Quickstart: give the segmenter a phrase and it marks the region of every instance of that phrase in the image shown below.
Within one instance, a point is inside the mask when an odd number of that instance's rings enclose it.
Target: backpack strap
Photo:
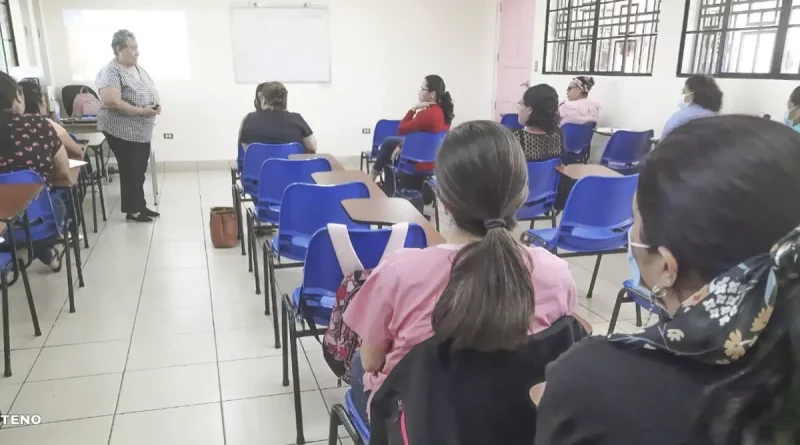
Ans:
[[[404,247],[409,227],[409,223],[400,223],[396,224],[391,227],[392,231],[389,238],[380,261],[382,261],[391,253]]]
[[[340,267],[344,276],[351,274],[356,271],[364,271],[364,266],[360,261],[353,247],[349,236],[349,232],[346,226],[341,224],[328,224],[327,226],[330,238]]]

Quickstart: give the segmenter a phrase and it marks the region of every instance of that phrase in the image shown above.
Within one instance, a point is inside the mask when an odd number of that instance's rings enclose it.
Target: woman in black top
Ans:
[[[259,95],[261,102],[261,110],[249,113],[242,122],[239,139],[239,144],[262,143],[269,144],[301,143],[307,152],[317,152],[317,142],[309,126],[300,114],[287,111],[287,105],[288,91],[281,82],[269,82],[262,85]]]
[[[528,89],[518,105],[519,122],[526,128],[515,131],[523,148],[527,162],[541,161],[562,156],[563,147],[562,133],[559,126],[560,118],[558,107],[558,96],[554,88],[546,84],[539,84]]]
[[[778,445],[799,443],[800,325],[800,167],[800,134],[769,120],[747,116],[719,116],[689,122],[668,135],[643,165],[633,206],[634,224],[630,232],[629,259],[633,276],[672,315],[672,319],[635,334],[596,338],[580,343],[551,365],[538,414],[537,445],[606,444]]]

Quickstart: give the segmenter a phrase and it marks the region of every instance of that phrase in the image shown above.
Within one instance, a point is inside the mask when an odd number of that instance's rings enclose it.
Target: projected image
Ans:
[[[156,80],[184,80],[190,78],[189,46],[185,14],[181,12],[159,11],[85,10],[64,10],[63,15],[67,34],[72,76],[73,80],[93,81],[101,68],[113,58],[111,43],[112,36],[117,30],[126,29],[134,33],[137,39],[140,53],[139,64]]]

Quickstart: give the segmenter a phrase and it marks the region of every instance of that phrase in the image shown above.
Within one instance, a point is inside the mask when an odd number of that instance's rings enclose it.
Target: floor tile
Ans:
[[[28,383],[24,384],[15,402],[12,406],[11,411],[19,413],[33,413],[41,415],[43,423],[102,416],[113,414],[115,409],[122,374],[107,374],[98,376],[84,377]]]
[[[18,393],[21,388],[22,384],[9,383],[7,384],[0,384],[0,412],[4,413],[8,413],[12,404]]]
[[[228,400],[291,393],[293,389],[291,378],[291,370],[289,366],[289,386],[282,386],[282,357],[269,357],[220,362],[219,369],[223,400]],[[314,390],[318,389],[308,363],[304,357],[299,357],[300,391]]]
[[[12,350],[11,355],[12,377],[4,377],[1,371],[0,373],[0,385],[23,383],[28,376],[39,354],[39,349],[26,349],[22,350]]]
[[[115,420],[110,445],[224,445],[221,407],[219,403],[208,404],[118,415]]]
[[[240,445],[291,444],[296,443],[295,414],[292,394],[280,395],[224,402],[223,409],[226,431],[227,445]],[[305,439],[309,442],[327,440],[329,419],[322,397],[318,391],[301,392],[301,397],[304,420]]]
[[[24,445],[107,445],[112,421],[111,416],[93,418],[43,424],[34,426],[0,429],[0,442],[5,444]]]
[[[28,378],[29,382],[113,373],[118,373],[124,370],[129,344],[127,340],[120,341],[93,343],[52,347],[43,348],[39,357]]]
[[[213,332],[211,305],[209,301],[205,306],[180,307],[156,311],[138,311],[134,332],[134,339],[138,340],[143,338],[174,334],[205,332]]]
[[[264,301],[253,297],[253,301],[245,302],[214,302],[214,326],[217,331],[255,327],[272,327],[272,316],[266,316],[264,312]]]
[[[119,401],[118,413],[123,413],[217,402],[220,398],[219,383],[216,364],[196,365],[126,372]]]
[[[281,349],[275,349],[274,332],[272,326],[264,327],[240,329],[221,331],[216,333],[217,348],[219,360],[224,361],[271,356],[282,355]]]
[[[135,314],[108,313],[101,316],[94,314],[85,314],[78,313],[61,316],[56,322],[45,344],[51,346],[120,340],[128,340],[131,335]]]
[[[127,365],[127,370],[137,370],[186,365],[210,363],[216,362],[216,350],[214,332],[200,333],[180,334],[160,336],[148,336],[134,337],[130,347]]]
[[[153,244],[148,259],[148,270],[167,270],[191,268],[204,267],[207,265],[205,254],[206,249],[205,242],[201,240],[186,240],[184,241],[167,241]]]

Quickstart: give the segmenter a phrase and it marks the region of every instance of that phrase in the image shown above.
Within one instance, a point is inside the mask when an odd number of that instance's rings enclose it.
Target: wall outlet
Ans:
[[[173,133],[164,133],[163,136],[164,140],[165,139],[171,140],[175,138],[174,137]]]
[[[362,134],[371,134],[371,128],[362,128]]]
[[[534,72],[538,72],[539,68],[539,61],[535,61],[534,64]]]

